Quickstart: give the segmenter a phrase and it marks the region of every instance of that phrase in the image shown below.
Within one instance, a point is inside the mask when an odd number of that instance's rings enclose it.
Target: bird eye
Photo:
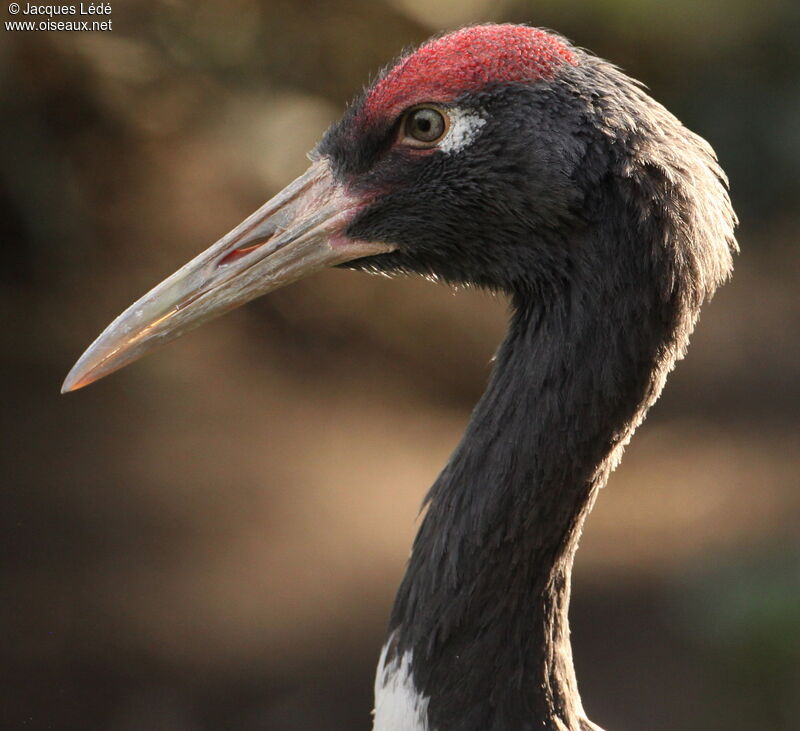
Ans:
[[[449,126],[446,116],[440,111],[431,107],[419,107],[408,111],[403,127],[404,141],[414,146],[423,147],[433,146],[443,138]]]

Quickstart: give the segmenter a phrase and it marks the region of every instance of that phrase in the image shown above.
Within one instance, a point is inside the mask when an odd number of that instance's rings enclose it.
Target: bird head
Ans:
[[[571,242],[597,223],[587,203],[602,183],[636,157],[641,163],[637,169],[663,170],[664,188],[679,176],[669,158],[670,138],[684,144],[687,136],[673,132],[681,125],[618,70],[552,33],[526,26],[489,24],[469,27],[433,39],[391,65],[360,95],[311,153],[311,167],[250,217],[123,312],[86,351],[65,380],[63,391],[79,389],[223,312],[326,267],[342,266],[384,273],[411,272],[452,283],[474,285],[509,292],[541,292],[548,283],[561,282],[587,254]],[[701,184],[719,188],[720,175],[709,148],[704,151],[697,137],[691,154],[702,161]],[[645,181],[643,199],[655,200],[662,189]]]
[[[580,207],[582,195],[574,180],[574,169],[584,154],[585,142],[580,136],[576,104],[570,108],[565,73],[578,64],[578,54],[561,37],[535,28],[515,25],[472,26],[430,41],[392,66],[350,107],[344,118],[327,132],[313,154],[327,161],[336,179],[368,202],[350,224],[347,232],[356,239],[389,243],[394,251],[353,261],[348,266],[388,273],[407,271],[458,284],[473,284],[509,291],[547,263],[546,243],[557,230],[561,236]]]

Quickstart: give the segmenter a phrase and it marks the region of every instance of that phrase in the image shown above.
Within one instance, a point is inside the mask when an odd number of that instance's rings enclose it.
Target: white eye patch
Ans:
[[[439,143],[438,148],[448,154],[456,153],[470,145],[477,136],[480,130],[486,124],[486,119],[473,110],[465,110],[457,107],[447,110],[450,118],[450,127],[444,139]]]

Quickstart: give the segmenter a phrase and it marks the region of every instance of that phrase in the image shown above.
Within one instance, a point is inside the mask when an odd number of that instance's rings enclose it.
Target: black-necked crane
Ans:
[[[327,132],[313,152],[310,169],[223,238],[124,311],[82,356],[65,381],[64,391],[80,388],[220,313],[328,266],[342,266],[380,273],[412,273],[506,293],[511,305],[510,323],[488,385],[457,448],[427,496],[425,513],[393,611],[375,682],[374,731],[584,731],[597,728],[584,715],[573,668],[567,617],[572,565],[583,521],[634,431],[661,392],[667,374],[684,353],[701,305],[731,272],[735,221],[724,175],[711,148],[617,68],[549,32],[521,25],[478,25],[434,38],[387,69]]]

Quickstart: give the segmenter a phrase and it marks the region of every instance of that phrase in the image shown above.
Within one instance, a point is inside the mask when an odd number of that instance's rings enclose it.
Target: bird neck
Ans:
[[[392,615],[390,633],[376,682],[376,719],[390,683],[413,690],[419,723],[408,728],[431,730],[498,731],[529,728],[571,730],[595,728],[584,718],[573,669],[567,617],[572,563],[584,519],[634,429],[657,396],[679,349],[675,343],[676,321],[670,298],[662,298],[647,276],[630,276],[607,277],[607,291],[593,290],[589,279],[549,299],[546,306],[535,306],[523,295],[516,296],[510,330],[498,353],[489,386],[476,407],[464,437],[428,495],[427,508]]]

